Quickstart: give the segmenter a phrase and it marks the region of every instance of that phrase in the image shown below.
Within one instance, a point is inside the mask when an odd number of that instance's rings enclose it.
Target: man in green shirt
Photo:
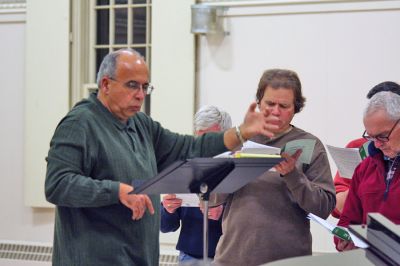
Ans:
[[[137,195],[130,195],[132,180],[147,179],[153,177],[162,169],[177,160],[196,157],[208,157],[236,147],[245,140],[259,134],[272,136],[271,130],[276,127],[268,119],[268,111],[255,112],[256,103],[251,104],[241,127],[232,128],[222,133],[209,133],[197,138],[177,134],[169,131],[140,111],[145,97],[153,88],[149,83],[148,68],[142,56],[132,49],[123,49],[111,53],[104,58],[97,77],[98,91],[75,105],[73,109],[63,118],[57,127],[50,144],[45,185],[46,200],[56,205],[55,230],[53,252],[53,265],[114,265],[158,265],[159,251],[159,196]]]

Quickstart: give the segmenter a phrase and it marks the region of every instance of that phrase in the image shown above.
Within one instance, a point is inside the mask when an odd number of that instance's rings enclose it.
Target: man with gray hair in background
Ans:
[[[181,227],[179,238],[176,249],[180,251],[179,256],[179,263],[183,265],[199,265],[202,263],[203,249],[203,209],[195,207],[182,207],[182,200],[176,194],[168,194],[163,196],[161,211],[161,223],[160,228],[163,233],[173,232],[177,230]],[[209,132],[215,132],[224,131],[232,127],[231,116],[226,112],[214,106],[203,106],[196,113],[194,119],[194,127],[195,135],[199,136]],[[223,209],[223,205],[209,209],[208,216],[209,221],[208,248],[208,258],[213,259],[218,241],[222,233],[221,220]]]
[[[364,113],[364,122],[365,130],[362,136],[371,142],[368,148],[370,156],[368,157],[358,165],[353,175],[349,193],[339,220],[338,225],[346,227],[352,224],[366,224],[367,214],[371,212],[377,212],[382,214],[396,224],[400,224],[400,129],[399,125],[400,117],[400,96],[392,92],[380,92],[373,96],[367,106]],[[353,242],[337,239],[335,237],[336,248],[340,251],[354,249],[355,247]]]
[[[200,108],[197,112],[194,117],[194,130],[196,135],[201,135],[206,132],[219,131],[224,131],[232,127],[232,123],[231,118],[229,114],[215,106],[209,106],[207,105]]]

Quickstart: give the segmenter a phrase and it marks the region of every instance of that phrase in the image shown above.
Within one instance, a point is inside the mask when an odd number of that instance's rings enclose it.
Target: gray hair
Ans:
[[[115,76],[117,61],[118,58],[121,53],[127,51],[132,53],[136,55],[144,60],[143,56],[137,51],[133,49],[129,48],[124,48],[111,52],[104,57],[98,70],[96,82],[99,88],[100,88],[101,79],[105,76],[116,79],[115,78]]]
[[[221,110],[215,106],[202,106],[197,112],[194,117],[194,130],[197,131],[201,130],[205,130],[216,124],[220,125],[221,131],[224,131],[232,127],[232,123],[230,115],[226,112],[222,110]]]
[[[394,121],[400,119],[400,95],[397,94],[392,92],[387,91],[383,91],[376,94],[371,98],[364,112],[364,118],[368,115],[374,112],[382,110],[387,114],[388,118]]]

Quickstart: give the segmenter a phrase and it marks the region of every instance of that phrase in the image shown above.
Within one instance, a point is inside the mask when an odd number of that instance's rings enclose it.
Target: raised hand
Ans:
[[[254,136],[261,134],[270,137],[274,136],[273,130],[277,129],[279,127],[272,122],[279,118],[270,116],[267,108],[262,112],[256,111],[257,104],[254,101],[250,106],[245,116],[243,124],[239,127],[242,135],[245,140],[249,139]]]

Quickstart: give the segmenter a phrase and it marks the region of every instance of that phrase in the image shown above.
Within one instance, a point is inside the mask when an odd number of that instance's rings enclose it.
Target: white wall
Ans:
[[[52,242],[54,215],[53,210],[39,209],[33,209],[24,205],[24,150],[25,138],[24,140],[25,120],[25,50],[26,42],[25,5],[19,5],[4,7],[0,4],[0,36],[2,36],[0,44],[0,55],[1,91],[3,96],[3,100],[0,106],[0,123],[2,126],[0,142],[0,146],[2,150],[0,153],[0,167],[1,171],[0,186],[0,208],[1,212],[0,227],[0,239],[5,240],[43,242],[48,243]]]
[[[188,134],[192,134],[195,94],[194,95],[195,72],[195,56],[194,37],[190,32],[190,16],[191,18],[190,6],[196,1],[192,0],[153,0],[152,15],[152,46],[151,79],[156,88],[151,97],[151,114],[152,118],[161,123],[164,127],[176,132]],[[174,16],[165,10],[173,10]]]
[[[314,134],[327,144],[343,146],[350,140],[361,136],[364,129],[362,123],[362,111],[366,102],[366,92],[379,82],[387,80],[400,81],[400,36],[398,32],[400,17],[400,1],[381,1],[360,3],[324,4],[317,0],[315,4],[303,5],[266,6],[258,8],[231,8],[227,11],[225,21],[230,32],[229,36],[200,36],[199,87],[199,105],[212,104],[222,107],[232,115],[234,124],[240,124],[250,102],[254,100],[259,79],[263,71],[270,68],[286,68],[294,70],[299,74],[307,100],[305,109],[294,118],[294,125],[304,129]],[[313,226],[314,252],[334,251],[331,235],[321,229]],[[335,172],[336,166],[330,165]]]

